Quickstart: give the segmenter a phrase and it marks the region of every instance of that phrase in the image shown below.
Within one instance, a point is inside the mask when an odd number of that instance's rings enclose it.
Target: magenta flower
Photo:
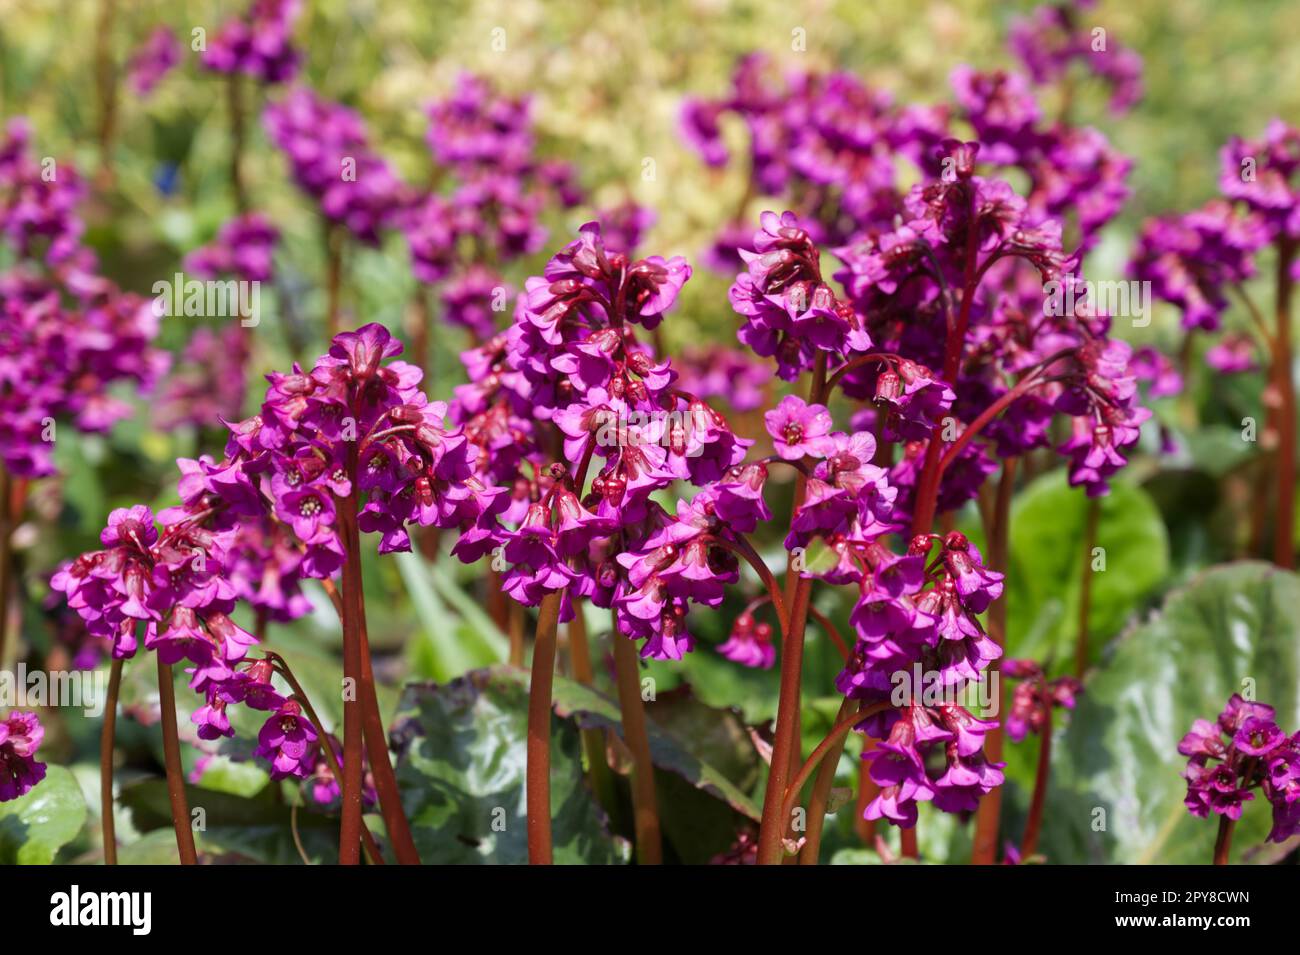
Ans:
[[[143,97],[151,93],[156,86],[180,61],[182,52],[180,43],[172,29],[165,26],[159,26],[153,30],[143,44],[133,53],[126,66],[128,81],[133,91]]]
[[[823,457],[833,445],[828,438],[833,423],[827,407],[819,404],[809,405],[799,397],[791,395],[784,398],[776,408],[765,413],[765,422],[776,452],[785,460],[799,460],[807,456]]]
[[[44,729],[35,713],[12,712],[0,722],[0,802],[10,801],[26,794],[45,777],[46,765],[35,759],[35,754],[43,739]]]
[[[307,778],[314,774],[318,735],[316,728],[302,714],[300,705],[296,701],[290,700],[283,703],[278,710],[270,715],[259,733],[256,754],[271,763],[271,779],[278,780],[291,777]]]
[[[1273,707],[1245,700],[1234,693],[1215,725],[1199,718],[1178,746],[1179,753],[1189,758],[1183,775],[1187,782],[1186,808],[1194,815],[1206,819],[1212,813],[1235,820],[1241,817],[1245,803],[1253,800],[1258,789],[1273,808],[1273,827],[1267,839],[1282,843],[1300,830],[1300,817],[1295,808],[1300,802],[1300,732],[1289,738],[1276,723]]]
[[[755,621],[751,613],[744,612],[734,621],[729,638],[717,648],[717,653],[730,660],[750,668],[770,669],[775,661],[775,648],[771,640],[772,630],[770,625],[764,622]]]

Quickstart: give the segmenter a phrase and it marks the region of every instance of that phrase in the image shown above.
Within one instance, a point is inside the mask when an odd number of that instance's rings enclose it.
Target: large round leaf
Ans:
[[[14,800],[0,803],[0,864],[32,864],[47,865],[52,863],[58,850],[76,837],[84,824],[87,816],[86,802],[80,787],[71,771],[64,767],[49,765],[44,779],[25,795]]]
[[[1300,729],[1300,577],[1253,561],[1214,568],[1171,596],[1160,614],[1123,637],[1103,666],[1090,679],[1053,756],[1053,786],[1046,808],[1044,848],[1052,861],[1097,861],[1131,863],[1209,863],[1218,829],[1214,820],[1195,819],[1183,807],[1185,758],[1177,753],[1178,742],[1197,718],[1214,719],[1234,692],[1277,707],[1277,720],[1288,733]],[[1263,840],[1270,826],[1270,806],[1258,796],[1246,808],[1233,839],[1233,856],[1238,859]]]
[[[398,741],[398,779],[416,843],[424,863],[526,864],[527,860],[525,772],[526,768],[527,690],[523,682],[502,677],[503,668],[473,671],[445,685],[419,684],[406,687],[393,735]],[[612,837],[583,777],[579,732],[573,721],[553,718],[551,748],[551,814],[555,862],[605,864],[627,860],[627,844]]]

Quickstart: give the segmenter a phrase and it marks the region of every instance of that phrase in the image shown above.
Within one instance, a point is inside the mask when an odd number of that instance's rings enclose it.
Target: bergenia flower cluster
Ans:
[[[1047,85],[1060,82],[1075,63],[1081,64],[1084,70],[1111,88],[1110,109],[1117,114],[1127,112],[1142,96],[1142,60],[1135,51],[1112,42],[1105,28],[1084,22],[1082,13],[1095,7],[1095,0],[1072,0],[1068,2],[1040,6],[1027,16],[1013,19],[1009,28],[1008,45],[1037,85]]]
[[[270,85],[288,82],[297,74],[302,57],[292,44],[293,29],[302,7],[301,0],[253,0],[245,12],[225,22],[208,40],[200,61],[206,69],[223,74],[244,74],[263,84]]]
[[[1013,692],[1005,724],[1007,735],[1012,741],[1020,742],[1030,735],[1041,735],[1051,724],[1051,710],[1058,708],[1073,709],[1078,695],[1084,691],[1081,681],[1069,675],[1048,679],[1040,666],[1032,660],[1015,659],[1004,661],[999,669],[1004,677],[1018,681]]]
[[[1255,140],[1233,139],[1221,150],[1220,196],[1185,214],[1152,219],[1144,225],[1128,268],[1133,278],[1151,282],[1153,296],[1174,305],[1181,313],[1184,329],[1217,332],[1232,301],[1247,297],[1243,284],[1257,275],[1260,252],[1271,245],[1294,247],[1300,237],[1300,131],[1277,118],[1268,124],[1263,136]],[[1253,368],[1255,344],[1239,330],[1224,333],[1206,353],[1206,361],[1219,373],[1234,373]],[[1278,266],[1300,277],[1300,260],[1291,253]]]
[[[128,61],[126,68],[130,88],[139,96],[147,97],[157,85],[181,60],[182,48],[174,30],[165,26],[159,26],[153,30]]]
[[[81,431],[103,432],[129,412],[130,406],[109,391],[116,382],[132,382],[138,390],[148,390],[164,369],[166,356],[151,347],[160,325],[149,301],[124,291],[98,273],[97,256],[81,242],[85,227],[76,209],[86,192],[74,166],[48,157],[38,161],[30,152],[30,129],[23,119],[11,121],[0,144],[0,229],[17,255],[17,263],[0,277],[0,460],[10,473],[33,478],[54,473],[52,457],[57,423],[69,420]]]
[[[533,606],[549,593],[564,592],[561,619],[570,619],[576,596],[616,611],[621,632],[644,641],[643,655],[677,659],[694,644],[684,622],[689,601],[718,606],[726,583],[736,580],[736,559],[726,549],[729,525],[750,529],[761,513],[762,469],[737,469],[750,442],[736,437],[720,414],[700,398],[676,388],[677,373],[638,339],[637,329],[653,330],[672,306],[692,271],[683,258],[638,258],[606,249],[599,223],[584,224],[577,239],[549,261],[543,275],[528,279],[518,299],[512,328],[464,356],[471,382],[458,389],[454,412],[474,450],[481,482],[510,489],[507,506],[458,542],[455,553],[471,561],[500,546],[508,566],[502,586],[520,602]],[[651,496],[681,479],[703,487],[672,516]]]
[[[1257,789],[1271,805],[1273,824],[1267,839],[1281,843],[1300,831],[1300,733],[1289,736],[1277,725],[1275,708],[1233,695],[1215,723],[1199,718],[1179,744],[1178,751],[1189,759],[1186,769],[1187,793],[1185,804],[1194,817],[1207,818],[1213,813],[1231,820],[1240,819],[1245,803],[1254,799]]]
[[[393,226],[411,201],[410,190],[397,176],[389,164],[371,148],[363,120],[355,111],[324,98],[308,87],[300,86],[288,91],[281,99],[268,105],[262,115],[268,138],[287,155],[294,182],[317,202],[326,221],[341,226],[360,242],[377,246],[382,230]]]
[[[485,78],[462,73],[450,95],[429,105],[427,143],[437,167],[438,188],[418,198],[402,224],[417,279],[430,285],[441,284],[442,315],[449,323],[469,329],[480,342],[490,337],[496,329],[495,314],[503,310],[509,289],[499,271],[506,263],[539,250],[547,235],[538,217],[550,203],[572,208],[581,200],[573,169],[566,163],[538,158],[529,97],[510,97],[496,92]]]
[[[429,402],[419,388],[420,370],[393,358],[403,349],[381,325],[341,334],[309,372],[273,373],[260,414],[232,425],[224,459],[180,460],[179,505],[155,515],[144,505],[114,511],[101,537],[104,549],[85,554],[58,572],[50,583],[82,617],[90,634],[110,642],[115,659],[134,656],[142,627],[144,646],[167,664],[189,663],[190,686],[205,702],[192,716],[202,740],[233,735],[227,708],[235,703],[271,713],[259,740],[259,752],[272,761],[273,775],[308,777],[316,771],[318,729],[272,685],[272,663],[249,655],[260,640],[233,620],[238,603],[247,603],[260,621],[290,620],[310,609],[300,585],[305,578],[327,578],[339,571],[345,556],[338,502],[359,499],[359,529],[381,533],[380,550],[408,549],[407,522],[450,527],[475,523],[497,504],[501,491],[480,486],[472,479],[465,436],[443,426],[446,405]]]

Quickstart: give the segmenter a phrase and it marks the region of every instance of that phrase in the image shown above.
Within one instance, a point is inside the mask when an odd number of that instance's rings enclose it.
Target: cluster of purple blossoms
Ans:
[[[108,392],[116,381],[133,381],[139,390],[149,389],[165,367],[166,355],[151,348],[160,323],[146,299],[124,292],[99,274],[95,254],[80,243],[84,228],[76,208],[85,193],[80,179],[71,164],[35,160],[29,153],[30,133],[25,120],[12,120],[0,145],[0,228],[19,258],[0,278],[0,461],[13,475],[36,477],[53,474],[54,422],[69,419],[82,431],[102,432],[129,412],[129,405]]]
[[[299,586],[304,578],[327,578],[340,570],[344,556],[339,502],[364,499],[358,521],[359,530],[381,533],[381,551],[410,548],[405,523],[457,526],[477,522],[500,496],[500,489],[481,487],[471,478],[465,437],[442,426],[445,405],[430,402],[418,388],[421,371],[394,358],[402,348],[380,325],[338,335],[310,372],[273,373],[260,414],[231,425],[225,459],[180,460],[179,504],[157,515],[144,506],[114,511],[101,538],[104,549],[86,554],[59,570],[50,584],[84,620],[88,632],[110,643],[115,659],[134,656],[142,622],[145,647],[169,665],[189,661],[190,686],[205,699],[192,718],[203,741],[234,735],[226,708],[239,703],[270,713],[259,739],[259,753],[271,760],[275,778],[312,775],[318,769],[318,732],[272,684],[272,662],[248,656],[259,639],[231,619],[238,602],[249,604],[261,622],[294,619],[310,608]]]
[[[223,274],[248,282],[269,282],[273,275],[273,253],[280,234],[264,215],[254,212],[236,216],[222,225],[213,241],[189,253],[184,259],[184,269],[205,278],[215,278]]]
[[[1240,817],[1245,802],[1254,799],[1254,789],[1260,789],[1273,808],[1273,824],[1268,841],[1284,842],[1300,830],[1300,732],[1289,737],[1277,725],[1274,707],[1244,700],[1235,693],[1215,724],[1199,718],[1178,746],[1179,753],[1189,758],[1184,774],[1188,787],[1185,805],[1197,817],[1208,818],[1211,812],[1235,820]]]
[[[301,10],[301,0],[254,0],[245,13],[226,22],[210,40],[201,60],[204,67],[215,72],[225,74],[242,73],[266,85],[288,82],[297,74],[302,56],[292,46],[292,31]]]
[[[486,79],[462,73],[449,97],[429,104],[427,141],[440,173],[451,177],[448,188],[419,197],[401,224],[411,251],[413,272],[422,283],[443,284],[440,292],[445,320],[468,329],[482,342],[495,331],[494,315],[502,310],[509,291],[498,270],[507,262],[540,249],[547,235],[538,218],[549,202],[571,207],[580,201],[572,168],[563,162],[538,160],[529,99],[498,94]]]
[[[751,529],[761,513],[762,466],[740,468],[747,445],[704,400],[677,387],[676,372],[637,339],[636,328],[655,329],[692,273],[684,259],[653,256],[637,259],[605,247],[601,226],[594,221],[548,263],[542,276],[530,277],[517,301],[512,328],[463,356],[471,381],[457,390],[454,412],[475,452],[475,469],[482,482],[510,489],[500,512],[460,540],[454,552],[469,562],[500,546],[507,565],[502,588],[523,604],[534,605],[549,593],[564,591],[561,620],[572,616],[572,598],[585,597],[598,607],[615,608],[621,633],[644,642],[642,655],[677,659],[694,645],[684,623],[689,602],[719,606],[725,584],[737,580],[737,560],[728,550],[728,528]],[[673,516],[651,497],[680,479],[704,487],[689,503],[680,502]]]
[[[1082,683],[1077,678],[1067,675],[1048,680],[1040,666],[1031,660],[1005,660],[1001,665],[1001,672],[1007,678],[1019,681],[1013,692],[1010,709],[1004,723],[1008,737],[1018,743],[1030,735],[1040,735],[1050,724],[1050,710],[1060,707],[1073,710],[1077,696],[1083,691]]]
[[[1229,294],[1233,287],[1256,275],[1255,255],[1271,239],[1263,217],[1222,199],[1214,199],[1201,208],[1180,216],[1153,219],[1144,224],[1130,262],[1129,271],[1133,278],[1151,283],[1153,297],[1174,304],[1180,310],[1184,328],[1214,331],[1220,327],[1222,316],[1229,306]]]
[[[776,357],[778,376],[793,382],[804,371],[813,367],[818,355],[839,355],[868,351],[872,344],[861,316],[849,305],[839,300],[822,278],[819,249],[793,213],[764,212],[760,220],[761,228],[753,235],[753,249],[738,250],[748,269],[737,277],[728,294],[734,310],[745,318],[737,337],[760,357]]]
[[[875,540],[863,546],[849,539],[832,538],[834,548],[852,561],[861,594],[850,618],[858,639],[836,687],[847,696],[874,704],[892,698],[898,673],[935,674],[940,686],[954,689],[975,680],[991,662],[1001,656],[1001,650],[985,632],[978,617],[1002,592],[1004,575],[984,569],[979,551],[959,532],[915,537],[904,556],[894,553]],[[983,752],[983,736],[998,724],[977,718],[947,693],[934,703],[921,687],[913,687],[904,705],[875,714],[858,728],[882,742],[862,757],[870,762],[870,776],[881,790],[865,811],[867,819],[884,819],[907,828],[916,823],[918,802],[931,801],[944,812],[973,812],[980,797],[1002,783],[1002,764],[989,763]],[[828,577],[848,572],[848,559]],[[935,542],[940,546],[936,558],[929,559]]]
[[[377,245],[382,230],[395,225],[412,202],[409,188],[396,176],[389,164],[370,148],[364,123],[356,111],[324,99],[305,86],[291,89],[282,99],[267,106],[262,117],[269,139],[287,155],[295,183],[317,202],[324,219],[343,227],[362,243]]]
[[[1243,285],[1257,274],[1257,261],[1262,250],[1271,245],[1294,247],[1300,233],[1300,130],[1275,118],[1258,141],[1234,138],[1221,150],[1220,196],[1183,215],[1152,219],[1144,225],[1128,267],[1131,277],[1151,283],[1153,296],[1177,307],[1186,330],[1217,332],[1234,295],[1246,295]],[[1205,352],[1208,365],[1220,373],[1235,373],[1254,367],[1256,344],[1242,332],[1228,331]],[[1285,263],[1294,278],[1300,278],[1300,257]]]
[[[1108,338],[1110,318],[1087,306],[1077,264],[1130,194],[1124,181],[1131,165],[1095,130],[1045,122],[1028,82],[1016,74],[955,69],[952,78],[959,109],[902,107],[847,74],[801,74],[780,83],[769,76],[761,56],[741,61],[726,100],[688,102],[682,118],[688,136],[711,165],[728,161],[718,121],[723,113],[739,114],[749,127],[754,184],[759,192],[791,195],[792,214],[766,217],[764,233],[748,244],[728,225],[727,244],[748,268],[731,289],[732,306],[745,318],[739,337],[758,353],[777,357],[779,374],[789,381],[813,366],[819,352],[848,362],[841,380],[846,396],[872,403],[853,419],[853,427],[905,442],[889,476],[900,492],[899,515],[909,514],[934,424],[951,415],[959,428],[944,430],[944,443],[961,445],[944,470],[937,509],[950,510],[971,499],[1002,459],[1050,445],[1055,414],[1073,417],[1071,438],[1057,449],[1072,460],[1072,480],[1101,495],[1150,413],[1138,407],[1125,346]],[[844,267],[834,275],[844,292],[831,292],[821,277],[814,242],[830,242]],[[1028,378],[1028,387],[973,440],[962,440],[964,429]],[[951,133],[963,121],[976,131],[978,143],[960,143]],[[1005,170],[1031,184],[1023,197],[998,175]],[[912,421],[899,414],[898,400],[917,413]],[[1062,245],[1065,232],[1078,244],[1072,252]],[[921,175],[903,175],[903,158]]]
[[[941,176],[947,171],[938,147],[956,134],[963,120],[975,129],[985,164],[1019,170],[1033,186],[1026,199],[1032,227],[1050,218],[1073,221],[1083,248],[1091,247],[1097,231],[1118,212],[1129,193],[1123,182],[1131,166],[1096,129],[1045,122],[1027,81],[1017,74],[956,69],[951,79],[959,106],[898,106],[887,93],[869,88],[849,73],[797,73],[782,79],[776,76],[767,57],[757,53],[743,58],[734,71],[731,94],[718,100],[690,99],[682,110],[682,134],[710,166],[723,166],[731,160],[722,138],[721,120],[730,113],[742,119],[750,135],[751,193],[784,196],[816,241],[842,245],[866,233],[891,233],[895,216],[906,215],[898,160],[905,159],[927,176]],[[725,263],[746,233],[730,222],[710,258]]]
[[[170,27],[160,26],[152,31],[149,36],[132,55],[126,66],[128,82],[133,92],[142,97],[149,95],[157,85],[181,60],[182,50],[175,33]]]
[[[1111,46],[1106,31],[1101,28],[1085,28],[1079,24],[1078,10],[1093,8],[1096,0],[1074,0],[1070,2],[1039,6],[1029,16],[1013,19],[1009,30],[1008,45],[1038,86],[1059,82],[1074,63],[1081,63],[1086,70],[1111,87],[1110,109],[1116,113],[1125,113],[1142,97],[1142,60],[1133,50],[1120,46]]]
[[[46,765],[36,760],[35,753],[43,741],[44,730],[36,713],[14,712],[0,720],[0,802],[10,801],[26,794],[45,777]]]

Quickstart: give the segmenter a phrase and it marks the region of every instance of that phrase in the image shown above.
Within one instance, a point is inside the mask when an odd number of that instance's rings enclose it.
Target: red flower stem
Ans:
[[[788,624],[787,609],[782,590],[773,573],[748,541],[743,535],[737,534],[734,542],[722,537],[713,538],[713,543],[735,554],[745,560],[755,570],[767,589],[768,595],[774,606],[783,635]]]
[[[115,834],[114,803],[113,786],[116,712],[120,689],[123,660],[116,658],[111,662],[107,694],[100,737],[101,828],[105,865],[117,865],[117,846]]]
[[[1021,845],[1021,859],[1027,859],[1036,852],[1042,822],[1047,786],[1050,773],[1050,766],[1052,742],[1052,705],[1048,697],[1040,740],[1040,747],[1034,787],[1026,826]]]
[[[486,581],[487,595],[486,603],[490,617],[502,633],[507,632],[509,625],[509,612],[506,596],[501,586],[501,574],[497,571],[489,568]]]
[[[843,658],[847,661],[850,655],[849,648],[836,627],[827,617],[815,608],[810,606],[809,614],[826,632]]]
[[[978,245],[978,231],[975,227],[973,190],[971,196],[971,225],[968,230],[962,301],[957,319],[947,329],[942,379],[954,388],[964,351],[965,340],[975,293],[982,270],[977,269]],[[917,481],[911,533],[913,537],[931,532],[935,516],[943,468],[941,460],[941,443],[937,431],[932,431],[926,450],[921,473]],[[915,827],[902,830],[900,835],[901,853],[905,858],[919,858]],[[961,437],[968,441],[976,430],[973,425]],[[959,450],[961,439],[952,447]]]
[[[421,861],[411,831],[390,757],[388,737],[379,708],[369,645],[363,594],[361,604],[361,678],[360,682],[364,746],[367,752],[385,826],[399,865],[420,865]]]
[[[814,865],[818,864],[827,806],[837,767],[847,739],[846,733],[828,748],[818,767],[807,809],[805,841],[798,858],[798,865]],[[856,701],[846,698],[842,703],[837,715],[837,724],[856,711]]]
[[[328,768],[341,788],[342,782],[340,763],[337,753],[317,713],[305,691],[293,673],[287,661],[278,654],[268,651],[264,655],[271,660],[276,672],[280,674],[290,686],[295,698],[302,706],[308,718],[317,729],[322,746],[326,752]],[[362,826],[362,842],[369,862],[374,865],[383,865],[384,861],[378,846],[363,819]]]
[[[550,760],[552,691],[556,653],[556,635],[562,592],[554,591],[544,597],[539,608],[534,644],[528,709],[526,777],[526,818],[529,861],[532,865],[552,864],[552,844],[550,792]]]
[[[1278,266],[1276,290],[1276,333],[1272,341],[1274,382],[1278,397],[1278,420],[1279,440],[1276,471],[1277,489],[1276,514],[1274,524],[1274,561],[1280,568],[1291,569],[1296,565],[1293,539],[1295,518],[1296,450],[1296,396],[1292,370],[1291,300],[1294,284],[1291,274],[1291,266],[1297,247],[1294,240],[1282,236],[1278,241]]]
[[[341,587],[344,679],[344,762],[340,830],[339,863],[345,865],[359,865],[362,818],[363,747],[362,704],[359,695],[362,665],[362,614],[361,603],[362,583],[359,532],[357,527],[356,442],[348,444],[348,473],[353,476],[351,492],[345,497],[336,498],[340,532],[345,553]]]
[[[509,642],[508,661],[511,666],[523,667],[525,660],[524,629],[525,614],[522,606],[516,602],[511,601],[508,608],[508,636]]]
[[[827,399],[832,395],[836,387],[847,374],[867,364],[900,360],[898,356],[892,353],[870,353],[853,358],[837,368],[827,381],[824,390],[824,395]]]
[[[1008,564],[1010,509],[1018,460],[1012,456],[1004,461],[998,485],[990,523],[985,532],[989,545],[989,566],[991,570],[1006,574]],[[977,865],[995,864],[998,845],[1002,789],[999,785],[982,797],[977,811],[971,863]],[[1006,643],[1007,597],[1005,593],[988,608],[989,635],[1003,649]],[[985,736],[984,751],[989,762],[1000,762],[1003,749],[1003,733],[1000,723]],[[996,681],[1001,657],[991,662],[986,672]],[[995,713],[1001,710],[1000,682],[995,682]]]
[[[801,578],[796,586],[789,624],[782,636],[780,686],[775,736],[760,828],[757,856],[758,864],[780,864],[782,860],[782,841],[790,816],[781,808],[787,793],[787,781],[791,775],[791,753],[795,752],[803,650],[803,635],[807,617],[811,590],[805,579]]]
[[[1080,598],[1075,658],[1075,676],[1081,680],[1088,665],[1090,630],[1090,611],[1093,573],[1092,566],[1092,553],[1096,543],[1101,507],[1100,498],[1090,498],[1087,503],[1083,544],[1082,565],[1080,583]]]
[[[980,433],[986,425],[1011,404],[1035,386],[1046,384],[1061,380],[1061,377],[1042,378],[1043,374],[1049,366],[1060,358],[1059,353],[1031,371],[1012,388],[989,406],[963,431],[943,455],[939,467],[940,478],[970,441]]]
[[[842,705],[837,722],[816,747],[808,758],[793,776],[781,806],[783,816],[788,818],[792,814],[798,794],[814,770],[837,745],[842,748],[846,735],[852,728],[871,716],[891,707],[890,702],[882,701],[855,710],[845,716],[846,707]],[[852,701],[845,701],[846,705],[852,706]]]
[[[1229,864],[1229,857],[1232,837],[1236,821],[1225,815],[1220,815],[1219,823],[1214,852],[1213,864],[1217,866],[1225,866]]]
[[[782,864],[782,841],[791,817],[781,811],[786,795],[786,782],[794,772],[793,762],[799,758],[799,725],[804,637],[811,596],[811,581],[794,571],[794,555],[790,554],[787,565],[788,605],[787,625],[783,628],[781,651],[781,671],[775,734],[769,775],[765,791],[757,851],[758,864]],[[815,361],[808,403],[821,403],[826,391],[826,353],[819,351]],[[792,515],[798,511],[806,492],[806,480],[801,474],[797,479]]]
[[[197,861],[192,825],[185,789],[185,781],[180,752],[172,667],[159,659],[157,665],[165,769],[168,793],[173,819],[179,858],[182,865],[196,865]]]
[[[969,202],[971,209],[964,268],[963,294],[958,316],[947,328],[942,380],[955,388],[979,274],[977,270],[978,244],[978,230],[975,226],[973,187],[968,187],[971,193]],[[940,460],[941,442],[933,431],[928,443],[921,473],[917,481],[912,536],[929,533],[932,529],[936,509],[942,471]]]
[[[654,771],[648,739],[645,710],[641,692],[638,654],[635,643],[619,632],[616,613],[613,619],[613,637],[617,687],[622,719],[624,740],[632,754],[632,796],[636,842],[636,857],[639,865],[659,865],[662,861],[661,828],[657,809]]]
[[[854,830],[864,845],[871,846],[875,844],[876,831],[876,821],[864,817],[866,809],[878,793],[879,788],[870,777],[868,763],[862,760],[858,773],[858,791],[855,803]],[[874,748],[877,741],[870,737],[864,737],[864,750],[869,751]]]

